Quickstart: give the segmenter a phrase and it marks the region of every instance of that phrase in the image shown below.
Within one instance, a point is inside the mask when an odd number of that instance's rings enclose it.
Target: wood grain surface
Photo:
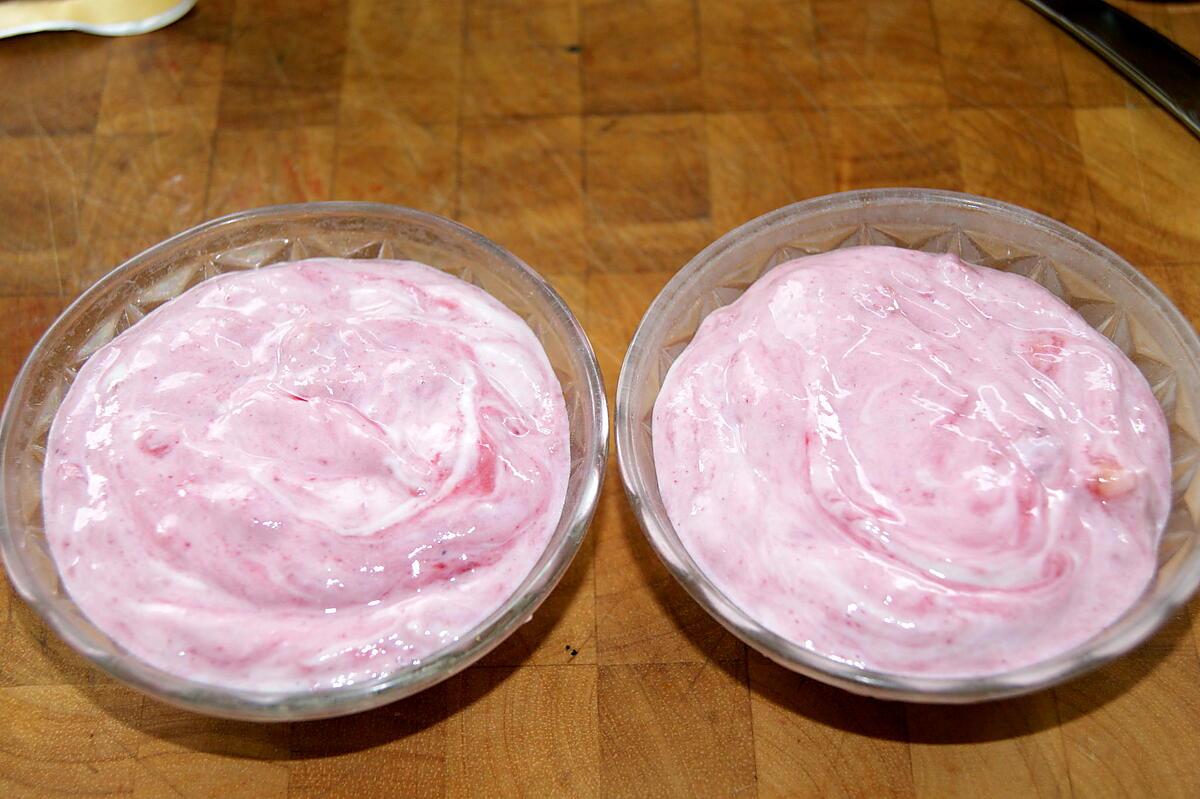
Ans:
[[[1059,218],[1108,244],[1149,275],[1195,321],[1200,320],[1200,143],[1068,37],[1015,0],[658,0],[466,0],[201,0],[192,14],[164,31],[120,41],[50,33],[0,42],[0,387],[5,391],[35,339],[73,296],[125,257],[213,215],[269,203],[336,198],[396,202],[452,216],[498,240],[547,275],[566,297],[593,339],[611,395],[625,348],[643,310],[676,268],[729,227],[790,201],[851,188],[905,185],[959,189],[1012,201]],[[735,641],[686,596],[646,546],[611,467],[594,527],[566,578],[537,616],[484,662],[414,698],[340,721],[271,725],[220,722],[169,708],[110,682],[63,645],[9,589],[0,590],[0,794],[4,796],[661,796],[1200,796],[1200,605],[1194,602],[1144,648],[1095,674],[1027,698],[963,708],[926,707],[865,700],[784,671]],[[1200,50],[1200,6],[1125,3],[1192,50]]]

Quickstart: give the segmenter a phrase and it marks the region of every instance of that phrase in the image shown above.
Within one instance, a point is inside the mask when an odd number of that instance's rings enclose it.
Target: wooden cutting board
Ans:
[[[74,295],[122,260],[174,232],[221,213],[270,203],[337,198],[400,203],[449,215],[502,242],[552,279],[588,329],[612,392],[624,350],[641,313],[672,272],[714,237],[752,216],[792,201],[838,190],[901,184],[967,190],[1037,209],[1092,234],[1145,271],[1195,322],[1200,316],[1200,143],[1066,36],[1015,0],[595,1],[200,0],[197,10],[167,30],[124,41],[55,33],[0,42],[0,385],[5,390],[38,335]],[[1195,602],[1138,652],[1090,676],[1027,698],[959,709],[863,700],[784,671],[722,632],[668,575],[643,540],[612,468],[594,526],[572,569],[539,615],[483,663],[412,699],[343,720],[270,726],[216,721],[169,708],[110,682],[65,648],[9,589],[0,591],[0,795],[265,796],[412,795],[1014,796],[1200,796],[1200,606]],[[1200,9],[1127,2],[1133,11],[1195,51],[1200,49]]]

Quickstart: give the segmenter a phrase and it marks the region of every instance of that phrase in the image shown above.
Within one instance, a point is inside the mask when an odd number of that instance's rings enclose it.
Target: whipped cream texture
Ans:
[[[130,652],[171,673],[224,686],[270,690],[338,687],[406,668],[458,639],[505,602],[540,558],[562,513],[569,471],[568,421],[560,386],[539,340],[521,319],[483,290],[419,263],[318,259],[217,276],[154,311],[90,357],[75,379],[52,425],[43,479],[46,532],[67,589],[90,619]]]
[[[795,644],[848,664],[887,672],[934,676],[985,675],[1035,663],[1078,645],[1108,626],[1138,599],[1155,570],[1157,543],[1171,504],[1169,436],[1162,412],[1143,376],[1121,351],[1048,290],[1019,275],[966,265],[957,258],[885,247],[858,247],[795,260],[769,271],[735,302],[710,314],[669,371],[653,412],[653,446],[660,490],[673,525],[698,566],[744,612]]]

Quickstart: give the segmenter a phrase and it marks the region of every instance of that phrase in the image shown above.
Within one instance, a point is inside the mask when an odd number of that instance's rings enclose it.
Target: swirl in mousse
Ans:
[[[562,392],[543,347],[523,320],[481,289],[419,263],[315,259],[214,277],[165,304],[96,352],[79,371],[52,425],[43,479],[46,532],[67,590],[90,619],[128,651],[173,674],[223,686],[284,691],[339,687],[411,666],[464,635],[506,601],[542,555],[562,513],[569,473],[568,421]]]
[[[1119,349],[1049,291],[1022,276],[964,264],[957,258],[886,247],[858,247],[794,260],[769,271],[735,302],[710,314],[669,371],[653,412],[653,448],[661,494],[674,528],[700,569],[746,614],[798,646],[857,667],[907,675],[981,676],[1029,665],[1073,648],[1112,623],[1139,598],[1154,573],[1157,545],[1171,505],[1169,438],[1164,416],[1144,377]]]

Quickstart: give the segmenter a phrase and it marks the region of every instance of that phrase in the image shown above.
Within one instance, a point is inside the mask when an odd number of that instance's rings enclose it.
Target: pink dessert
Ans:
[[[800,646],[856,667],[924,676],[984,676],[1034,663],[1071,649],[1111,624],[1140,597],[1155,569],[1157,544],[1171,504],[1169,436],[1161,409],[1142,375],[1122,352],[1049,291],[1022,276],[965,265],[958,258],[883,247],[858,247],[792,261],[769,272],[734,303],[711,314],[670,369],[654,409],[653,443],[660,490],[671,521],[695,562],[733,602],[766,627]]]
[[[568,421],[560,386],[538,339],[521,319],[481,289],[419,263],[321,259],[215,277],[160,308],[95,353],[80,370],[52,425],[43,480],[46,533],[67,589],[90,619],[130,652],[171,673],[224,686],[269,690],[339,687],[411,666],[464,635],[505,601],[540,558],[561,516],[569,472]]]

